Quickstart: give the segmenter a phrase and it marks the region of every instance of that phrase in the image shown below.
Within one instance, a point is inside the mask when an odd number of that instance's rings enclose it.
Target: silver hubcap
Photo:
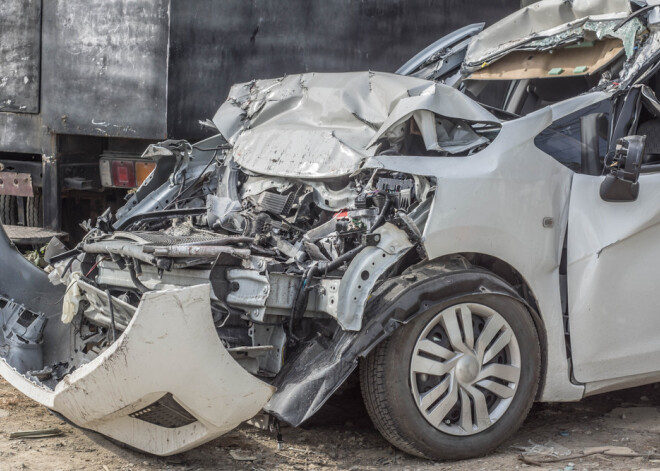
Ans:
[[[414,348],[410,366],[411,390],[417,406],[427,421],[438,430],[453,435],[470,435],[483,431],[500,419],[513,400],[519,382],[521,361],[518,343],[509,325],[501,315],[491,308],[481,304],[467,303],[449,307],[435,316],[421,333]]]

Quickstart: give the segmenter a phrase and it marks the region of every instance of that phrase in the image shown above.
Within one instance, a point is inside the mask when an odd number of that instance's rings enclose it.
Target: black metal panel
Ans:
[[[47,129],[42,122],[41,115],[37,114],[31,114],[0,112],[0,152],[31,153],[37,154],[48,153],[51,147],[51,139]]]
[[[157,139],[166,137],[167,52],[169,29],[168,0],[47,0],[43,7],[43,22],[42,89],[44,100],[42,108],[44,122],[56,133],[149,138]]]
[[[10,111],[22,113],[37,113],[39,108],[40,57],[41,29],[41,0],[2,0],[0,7],[0,111]]]
[[[206,135],[198,124],[199,119],[211,118],[226,97],[230,86],[234,83],[311,71],[343,71],[364,70],[393,71],[419,51],[440,37],[466,24],[483,21],[491,23],[518,9],[520,0],[334,0],[330,1],[282,0],[172,0],[169,74],[168,133],[170,137],[198,138]]]

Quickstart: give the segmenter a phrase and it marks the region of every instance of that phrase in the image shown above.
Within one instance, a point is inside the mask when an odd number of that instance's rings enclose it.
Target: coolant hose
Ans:
[[[132,260],[131,262],[127,263],[127,267],[128,267],[131,280],[139,291],[142,293],[145,293],[151,290],[139,280],[135,271]]]

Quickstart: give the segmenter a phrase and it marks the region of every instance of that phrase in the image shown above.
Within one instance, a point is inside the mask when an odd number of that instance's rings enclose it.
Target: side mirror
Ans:
[[[644,152],[646,136],[628,136],[618,140],[616,146],[614,158],[609,166],[609,173],[601,185],[600,190],[600,196],[604,201],[613,202],[628,202],[637,200],[639,192],[639,187],[638,180]]]

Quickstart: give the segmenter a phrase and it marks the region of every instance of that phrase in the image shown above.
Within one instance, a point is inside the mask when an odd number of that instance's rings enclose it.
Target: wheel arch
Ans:
[[[402,294],[395,299],[387,295],[388,302],[396,302],[399,307],[392,318],[402,324],[407,324],[434,304],[469,294],[490,294],[508,297],[523,305],[532,319],[538,335],[541,351],[541,373],[537,395],[539,397],[545,386],[547,359],[547,335],[545,325],[539,310],[536,298],[529,284],[517,269],[505,261],[493,256],[479,253],[458,253],[437,258],[411,267],[399,277],[386,280],[373,295],[377,297],[379,293],[395,291]],[[424,282],[411,284],[401,283],[402,279],[410,282],[419,273],[425,278]]]

